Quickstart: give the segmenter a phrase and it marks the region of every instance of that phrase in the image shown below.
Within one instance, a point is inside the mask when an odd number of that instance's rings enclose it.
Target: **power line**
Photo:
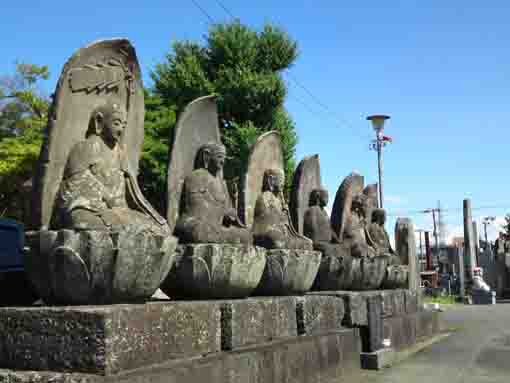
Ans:
[[[197,1],[193,0],[190,1],[206,16],[210,23],[215,23],[215,21],[207,11],[201,6],[200,5]]]
[[[329,117],[336,121],[338,126],[340,127],[344,126],[351,129],[359,139],[365,140],[367,137],[361,137],[358,130],[357,130],[345,120],[340,118],[323,102],[317,97],[302,83],[291,73],[287,69],[286,73],[290,79],[292,81],[299,87],[306,92],[307,95],[318,105],[323,109],[331,115]],[[238,19],[228,8],[221,0],[214,0],[223,10],[226,13],[233,19]],[[307,109],[311,113],[316,114],[316,111],[312,111],[308,104],[301,100],[296,97],[293,97],[289,94],[290,97],[295,99]],[[212,23],[214,22],[213,18],[194,0],[192,0],[195,5],[205,14]]]
[[[234,19],[237,19],[229,9],[219,0],[215,0],[215,1],[230,17]]]

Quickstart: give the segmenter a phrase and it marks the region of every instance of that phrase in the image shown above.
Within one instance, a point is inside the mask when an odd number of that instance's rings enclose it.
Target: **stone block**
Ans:
[[[360,354],[361,360],[361,368],[371,370],[379,370],[383,368],[390,367],[394,363],[396,358],[395,351],[391,348],[385,348],[372,352],[363,352]]]
[[[328,331],[341,329],[345,311],[343,300],[332,296],[307,295],[303,297],[297,297],[297,313],[298,333],[307,335],[318,334]]]
[[[481,305],[491,305],[496,304],[496,293],[495,291],[491,291],[487,292],[485,291],[472,289],[472,304]]]
[[[218,303],[208,302],[183,302],[159,303],[132,305],[58,307],[24,308],[0,308],[0,331],[3,335],[0,339],[0,368],[83,372],[110,375],[126,369],[132,369],[177,358],[197,356],[220,351],[221,347],[220,330],[220,307]]]
[[[359,378],[360,373],[359,352],[360,354],[358,329],[345,329],[315,336],[294,337],[290,339],[280,340],[243,348],[229,352],[222,352],[205,356],[201,358],[188,358],[147,367],[112,376],[105,376],[77,373],[70,373],[0,370],[0,381],[14,381],[18,383],[137,383],[145,382],[158,383],[195,383],[199,382],[218,383],[289,383],[332,382],[341,379],[348,381],[348,377]]]
[[[322,256],[320,252],[309,250],[299,250],[277,249],[266,251],[266,265],[262,277],[254,295],[296,295],[303,294],[310,290],[318,271]]]
[[[257,286],[262,276],[266,264],[265,249],[258,247],[228,244],[197,244],[193,245],[181,245],[177,248],[179,253],[176,257],[174,265],[160,288],[167,295],[172,298],[181,299],[241,298],[249,296]]]
[[[369,352],[373,352],[383,348],[383,343],[384,337],[383,330],[382,299],[381,295],[373,295],[368,297],[367,298],[368,331],[368,337],[366,346],[363,350]]]
[[[221,303],[222,320],[222,350],[230,350],[252,344],[262,343],[281,338],[296,336],[297,332],[296,307],[296,299],[293,297],[259,297],[236,301],[225,301]]]
[[[404,290],[395,290],[392,292],[393,302],[393,315],[396,316],[404,315],[406,312],[406,304]]]
[[[394,304],[393,295],[391,290],[386,290],[381,292],[382,302],[382,316],[385,318],[392,317],[394,314]]]
[[[309,296],[331,296],[343,299],[345,312],[343,322],[344,326],[348,327],[367,326],[367,318],[366,293],[362,293],[353,291],[314,291],[307,294]]]
[[[411,290],[406,290],[404,291],[405,303],[405,311],[407,314],[411,314],[415,313],[419,311],[419,298],[418,295],[420,294]]]

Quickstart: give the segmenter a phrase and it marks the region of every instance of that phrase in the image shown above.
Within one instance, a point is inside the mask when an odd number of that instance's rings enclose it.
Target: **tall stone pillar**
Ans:
[[[411,219],[407,218],[398,218],[395,227],[395,237],[396,251],[400,256],[404,264],[408,264],[409,271],[408,288],[414,292],[418,291],[420,286],[419,266],[419,262],[416,245],[414,226]]]
[[[472,222],[473,228],[473,235],[475,250],[475,255],[476,265],[480,266],[480,255],[481,257],[480,248],[480,244],[478,232],[477,222],[475,221]]]
[[[459,286],[459,294],[462,299],[464,299],[465,295],[465,263],[464,259],[463,248],[459,247],[457,247],[457,263]]]
[[[464,257],[466,260],[466,274],[470,281],[473,277],[473,270],[476,266],[476,258],[475,242],[473,230],[472,218],[471,203],[470,199],[464,199],[463,203],[464,227]]]

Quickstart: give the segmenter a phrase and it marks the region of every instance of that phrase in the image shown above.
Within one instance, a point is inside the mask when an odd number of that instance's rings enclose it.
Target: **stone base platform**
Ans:
[[[0,381],[23,383],[92,383],[107,382],[140,383],[144,382],[159,383],[234,383],[255,382],[260,383],[303,382],[336,382],[359,374],[359,336],[356,329],[346,329],[320,335],[296,337],[288,339],[269,342],[228,352],[223,352],[202,357],[174,361],[109,376],[52,372],[0,370]]]
[[[490,291],[472,290],[472,304],[481,305],[489,305],[496,304],[496,292],[494,291]]]
[[[412,346],[420,339],[437,335],[441,330],[440,313],[435,311],[427,311],[423,310],[419,294],[404,289],[369,291],[360,292],[350,291],[320,291],[309,293],[308,296],[327,296],[336,297],[344,302],[345,312],[343,326],[359,328],[362,341],[362,351],[368,355],[366,360],[371,360],[371,353],[375,353],[382,349],[384,343],[396,351]]]
[[[342,325],[345,311],[343,301],[327,296],[290,296],[286,297],[261,297],[238,300],[151,302],[146,304],[99,306],[0,308],[0,369],[0,381],[35,382],[200,382],[272,382],[291,381],[322,382],[342,375],[359,373],[361,348],[359,328],[346,329]]]

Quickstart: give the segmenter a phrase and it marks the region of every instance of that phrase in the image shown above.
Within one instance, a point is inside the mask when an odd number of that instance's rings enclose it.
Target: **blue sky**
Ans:
[[[497,206],[501,208],[474,210],[476,220],[485,215],[501,216],[510,211],[508,168],[508,123],[510,79],[510,25],[510,2],[501,0],[487,2],[451,0],[361,1],[246,1],[222,0],[223,4],[244,23],[260,29],[267,21],[283,27],[299,44],[300,55],[290,73],[328,109],[319,105],[308,93],[291,81],[287,106],[296,123],[300,141],[297,150],[297,160],[308,154],[320,153],[324,185],[330,190],[332,200],[341,180],[354,169],[363,174],[368,182],[376,182],[376,154],[367,149],[373,134],[365,117],[370,114],[383,113],[392,115],[385,132],[395,140],[384,152],[385,206],[391,215],[388,228],[392,231],[395,216],[434,206],[439,199],[446,210],[444,218],[451,235],[461,232],[463,198],[470,197],[474,207]],[[3,2],[0,32],[3,37],[0,74],[12,73],[16,59],[50,66],[52,77],[44,85],[51,94],[64,63],[76,49],[96,39],[122,36],[130,39],[136,47],[147,84],[149,71],[161,59],[173,40],[184,39],[201,40],[208,27],[208,18],[189,0],[174,2],[155,0],[140,1],[90,0],[83,2],[26,0]],[[216,22],[229,21],[229,16],[215,0],[196,0]],[[417,227],[429,229],[432,221],[428,215],[412,213]]]

